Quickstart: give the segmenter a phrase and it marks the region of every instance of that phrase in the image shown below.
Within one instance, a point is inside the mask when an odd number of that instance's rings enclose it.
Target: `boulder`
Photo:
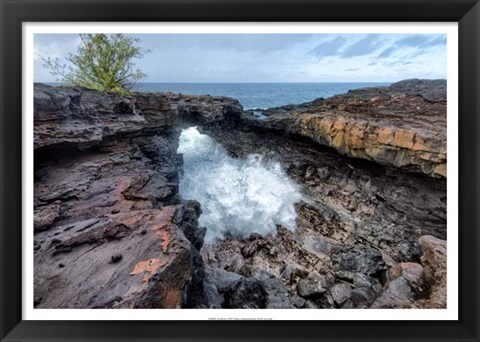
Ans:
[[[286,288],[280,279],[276,277],[271,277],[273,278],[266,279],[262,281],[263,286],[267,294],[267,308],[272,309],[279,309],[294,308],[295,304],[291,296]],[[297,305],[299,304],[297,301]]]
[[[425,283],[430,291],[430,295],[428,299],[418,301],[417,304],[422,307],[435,308],[447,308],[447,242],[432,236],[423,236],[418,240],[423,252],[421,259],[425,272]]]
[[[261,282],[255,279],[243,278],[225,292],[225,308],[255,309],[267,308],[268,295]]]
[[[387,284],[384,290],[380,296],[376,299],[371,308],[410,308],[414,307],[413,303],[415,299],[415,296],[406,279],[402,277],[398,277]]]
[[[375,300],[377,296],[377,294],[372,287],[368,286],[369,287],[358,287],[352,290],[350,297],[354,307],[359,308],[366,308],[370,306]]]
[[[327,291],[327,280],[325,276],[320,274],[317,272],[313,272],[308,275],[308,277],[299,281],[297,285],[297,292],[300,296],[305,298],[311,296],[320,295]]]
[[[335,285],[331,288],[329,290],[335,303],[335,304],[340,306],[343,304],[350,298],[352,290],[351,286],[347,284],[343,283],[340,283]]]
[[[402,277],[406,280],[411,288],[418,293],[420,293],[424,290],[422,288],[424,280],[424,272],[423,267],[419,264],[411,262],[406,262],[404,263],[400,263],[396,265],[389,270],[389,278],[392,280]]]
[[[209,308],[214,309],[221,308],[224,300],[223,295],[219,293],[217,288],[214,283],[210,278],[210,273],[206,271],[203,284],[204,294],[204,300],[205,308]]]
[[[331,247],[331,255],[333,270],[337,271],[342,270],[360,273],[367,275],[373,275],[386,269],[381,253],[375,249],[367,247],[338,244]]]

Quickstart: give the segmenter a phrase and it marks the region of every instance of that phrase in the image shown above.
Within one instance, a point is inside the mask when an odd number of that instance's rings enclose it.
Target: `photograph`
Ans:
[[[401,33],[307,33],[143,33],[119,32],[37,33],[33,34],[32,81],[32,144],[26,147],[33,150],[32,225],[25,227],[33,242],[25,247],[33,254],[32,301],[25,304],[36,309],[286,309],[315,313],[321,310],[447,309],[447,240],[459,230],[447,223],[447,102],[447,83],[456,81],[448,78],[448,34],[405,31]],[[228,311],[228,317],[236,317],[236,311]]]

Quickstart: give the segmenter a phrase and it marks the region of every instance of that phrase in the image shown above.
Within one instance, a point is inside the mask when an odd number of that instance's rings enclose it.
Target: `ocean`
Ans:
[[[153,92],[169,92],[196,95],[226,96],[238,99],[245,109],[263,109],[291,104],[298,104],[316,99],[322,97],[326,98],[338,94],[342,94],[354,89],[378,86],[388,86],[390,83],[140,83],[135,89],[136,91]]]

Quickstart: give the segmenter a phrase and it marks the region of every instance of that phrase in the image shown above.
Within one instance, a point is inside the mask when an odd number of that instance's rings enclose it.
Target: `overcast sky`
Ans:
[[[140,45],[152,51],[137,62],[137,66],[147,75],[145,82],[320,82],[392,82],[409,78],[446,78],[446,34],[314,34],[310,35],[298,34],[143,34],[134,36],[140,38]],[[75,51],[79,41],[78,35],[70,34],[36,34],[34,39],[35,49],[35,73],[34,78],[36,82],[52,82],[56,79],[43,67],[39,56],[62,58]]]

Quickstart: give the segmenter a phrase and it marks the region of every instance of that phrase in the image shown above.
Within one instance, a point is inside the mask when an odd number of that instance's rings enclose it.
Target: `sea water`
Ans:
[[[350,90],[367,87],[382,86],[390,85],[387,83],[141,83],[136,87],[135,91],[156,92],[168,92],[197,95],[227,96],[238,99],[245,109],[263,109],[291,104],[298,104],[314,100],[321,97],[325,98],[340,94],[346,93]]]
[[[265,235],[277,232],[276,225],[281,225],[290,230],[294,230],[297,216],[294,205],[302,199],[300,187],[288,177],[278,162],[253,154],[245,158],[235,158],[229,155],[225,149],[211,137],[200,133],[194,126],[183,130],[180,136],[178,153],[183,154],[184,164],[184,170],[180,180],[180,192],[184,198],[197,200],[201,203],[202,213],[199,220],[201,226],[207,227],[206,242],[210,242],[216,239],[222,239],[229,236],[240,238],[245,238],[254,233]]]

